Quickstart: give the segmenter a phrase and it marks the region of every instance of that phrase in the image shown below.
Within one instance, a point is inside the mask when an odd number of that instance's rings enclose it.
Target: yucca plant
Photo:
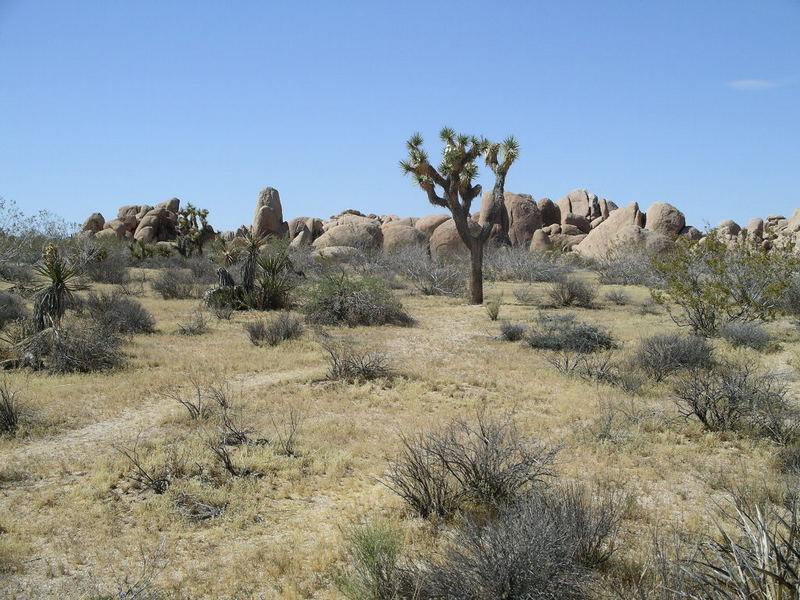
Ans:
[[[41,264],[36,266],[36,272],[45,280],[45,284],[35,293],[33,315],[37,330],[41,331],[52,326],[58,326],[69,304],[73,299],[74,292],[77,288],[74,281],[79,275],[78,270],[65,259],[60,256],[58,250],[52,244],[48,244],[43,251]]]
[[[690,593],[685,596],[697,600],[800,600],[800,528],[797,521],[800,516],[800,506],[795,501],[783,515],[776,509],[766,509],[737,507],[734,519],[735,533],[731,534],[718,524],[720,539],[706,544],[697,558],[690,561],[685,568],[688,575],[700,585],[701,593]]]
[[[267,254],[260,255],[257,260],[258,274],[257,278],[259,303],[258,309],[267,310],[286,308],[289,304],[289,294],[295,286],[293,280],[292,265],[286,248],[276,248]]]
[[[238,240],[238,244],[243,252],[243,261],[241,267],[242,286],[247,291],[253,290],[257,273],[258,259],[262,248],[267,242],[267,237],[259,235],[252,231],[246,230]]]

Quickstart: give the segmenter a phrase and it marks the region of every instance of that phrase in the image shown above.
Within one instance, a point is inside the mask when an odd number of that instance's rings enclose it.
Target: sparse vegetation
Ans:
[[[198,310],[193,313],[189,318],[178,324],[178,333],[181,335],[192,336],[205,334],[208,330],[208,322],[204,314]]]
[[[710,367],[713,360],[713,348],[705,339],[698,336],[673,333],[655,335],[640,342],[634,354],[633,363],[655,381],[661,381],[667,377],[681,370]]]
[[[199,297],[199,289],[194,276],[189,270],[174,268],[170,268],[159,272],[151,282],[151,286],[154,291],[161,295],[162,299],[182,299],[195,298]]]
[[[720,337],[726,340],[734,347],[748,347],[758,351],[762,351],[766,349],[771,341],[770,336],[764,327],[757,323],[749,322],[741,322],[733,321],[722,326],[720,330]]]
[[[152,333],[155,329],[155,320],[151,313],[144,309],[140,303],[130,298],[115,293],[93,292],[76,303],[80,313],[84,313],[94,322],[111,332],[124,334],[145,333]]]
[[[524,337],[527,327],[523,324],[507,322],[503,322],[500,326],[500,336],[503,341],[519,341]]]
[[[261,320],[246,323],[244,327],[251,342],[257,346],[276,346],[281,342],[286,340],[298,338],[302,335],[304,328],[300,319],[288,313],[281,313],[276,317],[268,322]]]
[[[368,381],[380,378],[386,378],[392,376],[392,370],[389,364],[387,355],[379,350],[359,348],[353,341],[345,339],[339,340],[329,337],[322,337],[321,344],[328,357],[328,379],[352,382],[357,381]]]
[[[18,392],[10,387],[7,381],[3,380],[0,384],[0,434],[15,434],[20,427],[23,410],[22,405],[18,398]]]
[[[574,313],[555,317],[540,316],[535,325],[528,330],[525,339],[529,346],[538,349],[560,351],[572,351],[582,353],[589,353],[599,350],[606,350],[614,348],[616,344],[610,333],[601,327],[574,319]]]
[[[596,286],[587,281],[570,277],[566,277],[553,282],[548,290],[547,295],[554,306],[561,307],[566,307],[575,306],[587,308],[593,307],[597,292]]]
[[[25,318],[27,314],[24,304],[21,298],[5,290],[0,290],[0,329],[2,329],[7,323]]]

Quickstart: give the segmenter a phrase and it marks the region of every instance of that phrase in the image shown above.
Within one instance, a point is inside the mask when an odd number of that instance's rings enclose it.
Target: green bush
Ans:
[[[398,564],[400,553],[402,549],[402,539],[400,533],[388,523],[378,520],[348,527],[343,530],[347,560],[347,568],[336,580],[341,593],[351,600],[397,600],[402,580],[401,571]]]
[[[410,325],[413,321],[383,282],[375,279],[352,279],[342,273],[336,276],[325,277],[311,292],[304,307],[308,322],[325,325],[345,324],[351,327],[359,325]]]
[[[608,331],[598,326],[588,323],[575,320],[573,314],[548,317],[542,315],[535,325],[529,329],[525,339],[532,348],[559,351],[572,351],[582,353],[589,353],[599,350],[606,350],[616,347],[616,343]]]
[[[790,285],[791,275],[798,263],[798,258],[791,253],[777,248],[770,251],[745,243],[731,247],[714,232],[710,232],[698,243],[683,237],[677,240],[672,251],[654,257],[653,265],[664,281],[663,288],[651,291],[654,299],[665,306],[675,323],[680,326],[689,326],[696,333],[707,336],[716,335],[721,325],[731,321],[771,320],[785,304],[784,295]]]

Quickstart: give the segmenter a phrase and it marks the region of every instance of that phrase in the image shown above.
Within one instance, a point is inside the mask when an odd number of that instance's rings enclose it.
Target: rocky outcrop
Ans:
[[[428,242],[427,236],[418,229],[399,220],[386,223],[381,227],[383,238],[383,247],[384,251],[395,251],[408,246],[420,247],[427,246]]]
[[[647,230],[668,236],[678,235],[686,224],[685,218],[683,213],[672,205],[662,202],[654,202],[648,209],[646,213],[645,225]]]
[[[506,191],[503,198],[503,202],[496,220],[497,230],[493,231],[492,238],[497,242],[514,246],[528,247],[534,232],[542,227],[542,218],[538,207],[531,196],[526,194],[517,194]],[[482,225],[487,222],[489,209],[492,198],[491,189],[483,193],[478,220],[478,224]]]
[[[536,202],[541,216],[543,227],[555,224],[560,224],[561,218],[560,208],[549,198],[543,198]]]
[[[163,242],[173,240],[177,237],[177,216],[175,212],[170,211],[164,207],[150,209],[138,224],[132,239],[146,243]]]
[[[344,246],[363,249],[378,249],[382,247],[383,239],[380,223],[377,219],[353,215],[346,215],[334,223],[328,222],[324,224],[324,233],[313,241],[313,246],[320,249],[335,246]]]
[[[105,219],[101,213],[92,213],[84,222],[82,226],[81,231],[86,232],[97,233],[103,230],[105,223]]]
[[[443,223],[453,218],[448,214],[434,214],[417,219],[414,226],[429,238],[430,238],[434,231],[438,227]]]
[[[442,257],[458,255],[467,253],[467,249],[458,233],[453,218],[438,226],[430,237],[430,250],[433,257]],[[468,225],[472,234],[476,235],[480,232],[481,226],[470,218]]]
[[[615,243],[617,235],[626,227],[632,225],[636,226],[640,219],[640,211],[637,203],[633,202],[612,212],[606,220],[590,231],[585,239],[575,246],[575,251],[588,258],[600,258],[606,255]]]
[[[288,224],[283,221],[283,213],[279,194],[277,190],[271,187],[266,187],[260,191],[256,204],[252,227],[252,231],[259,236],[265,236],[288,237]]]

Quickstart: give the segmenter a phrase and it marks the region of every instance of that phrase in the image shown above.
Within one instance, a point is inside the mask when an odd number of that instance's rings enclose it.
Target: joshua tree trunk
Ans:
[[[483,277],[482,273],[483,253],[484,243],[479,239],[473,239],[470,248],[470,274],[469,287],[470,303],[478,305],[483,303]]]

